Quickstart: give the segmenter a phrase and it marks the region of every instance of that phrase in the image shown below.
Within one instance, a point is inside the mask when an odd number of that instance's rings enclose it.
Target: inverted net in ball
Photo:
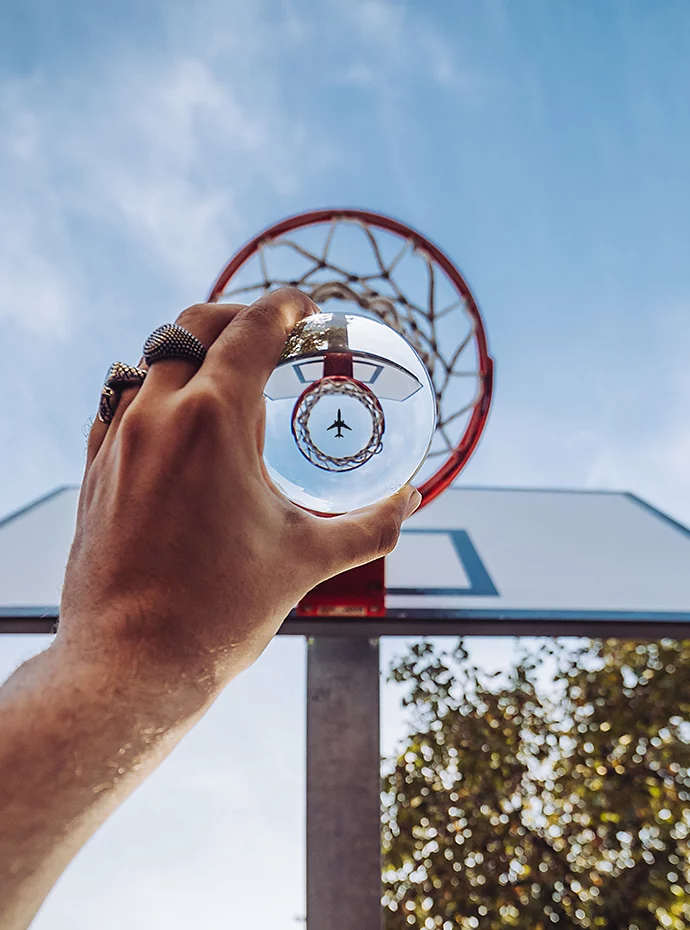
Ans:
[[[363,465],[382,449],[382,440],[385,429],[385,420],[383,411],[377,398],[366,386],[353,379],[340,376],[324,377],[305,391],[296,403],[292,423],[292,430],[297,445],[301,453],[314,465],[328,471],[340,472],[353,470]],[[371,417],[371,433],[366,443],[354,454],[342,456],[329,455],[315,442],[309,427],[309,421],[315,405],[324,397],[333,395],[353,398],[363,406]]]

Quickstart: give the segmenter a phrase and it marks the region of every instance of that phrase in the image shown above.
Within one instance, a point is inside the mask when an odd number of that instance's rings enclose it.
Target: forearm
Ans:
[[[56,645],[22,666],[0,690],[0,927],[4,930],[22,930],[28,926],[53,884],[80,848],[104,820],[165,757],[211,703],[212,695],[199,686],[183,689],[161,680],[155,687],[149,682],[126,674],[113,663],[86,664]]]

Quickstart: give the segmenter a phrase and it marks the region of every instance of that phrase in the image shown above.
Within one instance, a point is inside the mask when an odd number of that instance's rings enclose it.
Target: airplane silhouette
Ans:
[[[342,428],[344,428],[351,431],[351,427],[346,424],[342,418],[341,409],[339,408],[337,412],[337,417],[333,424],[327,428],[328,431],[337,428],[336,438],[343,438]]]

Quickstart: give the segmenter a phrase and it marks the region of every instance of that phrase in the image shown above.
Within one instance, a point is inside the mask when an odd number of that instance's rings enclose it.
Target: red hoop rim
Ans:
[[[479,358],[478,375],[481,386],[481,397],[475,406],[462,438],[451,455],[418,489],[422,496],[420,507],[429,503],[449,486],[468,462],[477,446],[487,421],[493,393],[493,360],[489,353],[485,326],[475,299],[461,272],[442,250],[427,238],[406,224],[384,214],[356,208],[324,208],[295,214],[268,227],[247,242],[226,264],[209,292],[208,302],[216,302],[221,297],[228,283],[246,262],[265,244],[294,230],[339,220],[358,220],[411,241],[415,248],[423,252],[441,268],[465,303],[465,308],[474,324],[474,332]]]

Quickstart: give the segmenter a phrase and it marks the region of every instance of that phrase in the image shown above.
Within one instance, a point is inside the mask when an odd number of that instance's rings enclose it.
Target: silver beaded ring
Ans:
[[[158,328],[147,339],[143,348],[143,356],[148,366],[165,359],[184,359],[199,365],[203,362],[206,355],[206,349],[198,338],[178,324],[168,323]]]
[[[108,424],[112,421],[116,411],[122,391],[127,387],[141,385],[146,377],[146,370],[120,362],[114,362],[108,370],[101,393],[99,404],[98,417],[103,423]]]

